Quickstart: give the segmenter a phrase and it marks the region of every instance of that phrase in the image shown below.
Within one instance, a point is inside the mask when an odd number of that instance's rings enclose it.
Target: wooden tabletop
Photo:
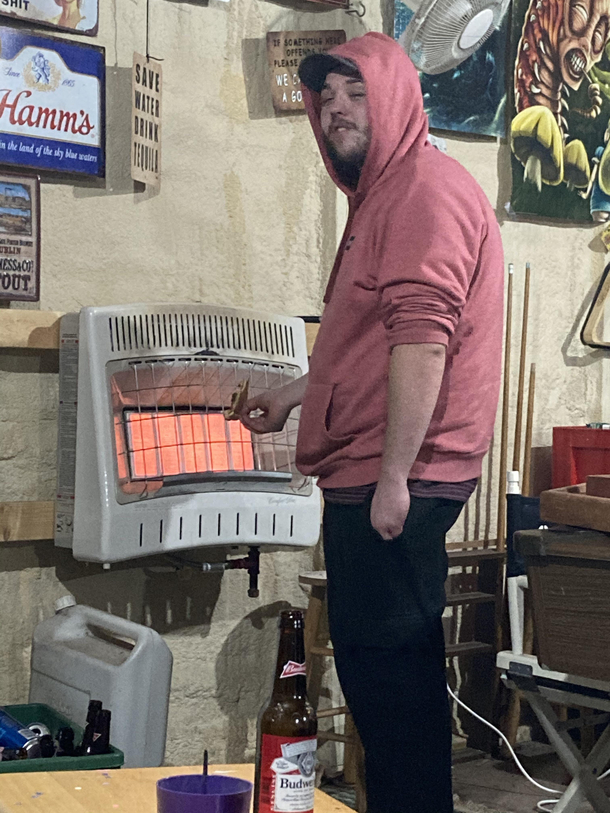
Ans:
[[[178,767],[47,772],[0,774],[0,813],[156,813],[156,780],[171,775],[202,772],[200,766],[189,767]],[[316,813],[349,813],[349,808],[320,791],[316,791],[315,806]],[[210,766],[210,773],[221,773],[253,781],[254,765]]]

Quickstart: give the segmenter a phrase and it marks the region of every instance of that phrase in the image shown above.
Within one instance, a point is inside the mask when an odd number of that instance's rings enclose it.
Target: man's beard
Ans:
[[[335,171],[341,184],[351,189],[357,189],[360,176],[366,157],[366,149],[349,158],[341,158],[328,138],[324,137],[326,149]]]

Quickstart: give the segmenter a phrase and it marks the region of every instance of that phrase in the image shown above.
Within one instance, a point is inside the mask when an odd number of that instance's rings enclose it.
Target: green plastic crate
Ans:
[[[124,753],[111,745],[109,753],[100,755],[88,756],[43,758],[0,762],[0,773],[47,771],[91,770],[121,767],[124,762]],[[57,735],[59,729],[66,726],[72,727],[75,733],[75,743],[79,743],[82,739],[83,729],[70,721],[64,716],[45,704],[4,705],[7,712],[26,726],[35,722],[41,723],[48,727],[53,737]]]

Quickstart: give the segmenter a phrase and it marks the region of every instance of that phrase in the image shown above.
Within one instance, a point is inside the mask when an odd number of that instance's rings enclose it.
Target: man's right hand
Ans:
[[[308,375],[306,374],[279,388],[268,390],[249,399],[244,405],[238,416],[245,427],[253,432],[259,434],[278,432],[282,430],[292,409],[302,403],[308,381]],[[250,414],[257,411],[261,412],[257,415]]]
[[[264,392],[248,400],[243,407],[239,417],[244,426],[255,433],[262,434],[281,431],[284,426],[292,408],[281,388]],[[251,413],[258,410],[260,414],[252,417]]]

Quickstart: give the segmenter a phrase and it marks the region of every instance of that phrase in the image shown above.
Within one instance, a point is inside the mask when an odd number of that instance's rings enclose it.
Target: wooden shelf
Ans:
[[[471,549],[478,550],[497,549],[497,539],[491,539],[487,540],[481,539],[476,540],[464,541],[453,541],[445,543],[447,551]]]
[[[307,346],[307,353],[310,357],[320,326],[320,325],[316,323],[305,323],[306,338]]]
[[[470,592],[447,594],[447,606],[465,605],[495,602],[496,598],[494,594],[474,591]]]
[[[327,741],[333,741],[348,744],[354,743],[354,737],[349,735],[337,733],[333,731],[329,730],[330,731],[318,731],[317,736],[318,740]]]
[[[331,717],[343,715],[350,714],[349,710],[347,706],[341,706],[339,707],[320,710],[321,709],[317,710],[317,715],[318,719],[330,718]]]
[[[55,506],[53,501],[25,501],[23,502],[10,502],[0,503],[0,542],[24,542],[54,539],[55,515]]]
[[[62,313],[53,311],[19,310],[0,309],[0,349],[16,349],[59,350],[59,329]],[[305,323],[308,356],[311,353],[320,325],[315,323]]]
[[[469,641],[446,645],[446,657],[456,657],[472,655],[487,652],[492,652],[494,647],[490,644],[484,643],[477,641]]]
[[[482,561],[497,559],[504,559],[506,555],[505,551],[499,551],[494,548],[481,548],[472,550],[452,550],[448,551],[449,567],[471,565],[476,564]]]
[[[327,657],[334,657],[334,651],[332,647],[320,646],[314,646],[310,648],[311,655],[319,655]]]
[[[59,350],[59,328],[62,312],[46,311],[0,309],[0,348],[17,349]]]

